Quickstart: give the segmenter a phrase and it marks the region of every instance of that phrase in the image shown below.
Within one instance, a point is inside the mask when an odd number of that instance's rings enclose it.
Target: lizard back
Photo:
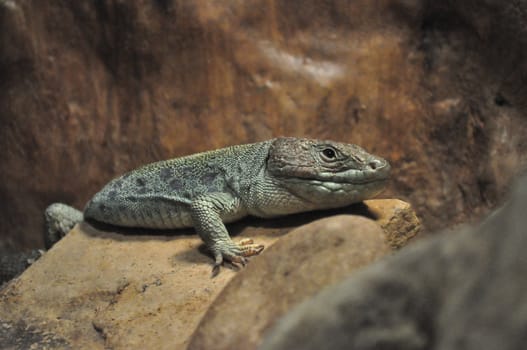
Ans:
[[[84,217],[113,225],[131,227],[160,228],[179,228],[192,226],[189,207],[193,200],[203,194],[219,192],[223,193],[228,192],[239,198],[241,192],[248,192],[251,182],[263,168],[272,140],[262,142],[229,147],[149,164],[125,174],[111,181],[91,199],[84,211]],[[225,221],[233,221],[247,214],[240,211],[232,214],[232,217],[224,217]]]

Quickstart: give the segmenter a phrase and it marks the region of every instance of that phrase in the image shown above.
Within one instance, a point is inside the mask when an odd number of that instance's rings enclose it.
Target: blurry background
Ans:
[[[392,162],[393,178],[383,197],[396,197],[411,202],[429,231],[476,219],[498,204],[514,176],[527,164],[527,32],[527,6],[526,1],[327,0],[295,1],[261,0],[137,0],[45,1],[35,0],[0,0],[0,249],[19,249],[42,246],[43,209],[57,200],[81,208],[109,179],[145,163],[234,144],[260,141],[277,136],[307,136],[356,143]]]

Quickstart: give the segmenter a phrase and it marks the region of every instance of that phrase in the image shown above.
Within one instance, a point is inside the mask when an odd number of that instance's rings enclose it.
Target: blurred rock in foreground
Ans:
[[[461,349],[466,350],[523,349],[527,343],[527,261],[525,252],[527,248],[527,217],[525,213],[527,206],[527,177],[524,177],[515,188],[510,200],[476,228],[466,228],[455,234],[444,235],[419,243],[367,268],[343,282],[327,289],[289,313],[267,337],[261,349],[372,349]]]

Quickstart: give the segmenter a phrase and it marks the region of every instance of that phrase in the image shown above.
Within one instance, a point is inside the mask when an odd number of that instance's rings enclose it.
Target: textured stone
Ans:
[[[385,199],[383,200],[368,200],[364,202],[371,217],[376,220],[383,230],[386,236],[386,240],[392,248],[397,249],[405,245],[407,241],[417,235],[421,230],[421,224],[410,204],[399,200]]]
[[[0,349],[19,344],[37,343],[42,349],[46,343],[62,344],[66,347],[100,349],[106,348],[123,349],[138,348],[177,349],[185,347],[191,335],[214,299],[233,277],[242,273],[248,278],[255,278],[244,270],[237,272],[225,266],[216,278],[211,278],[212,259],[203,253],[203,245],[190,229],[175,232],[132,230],[117,232],[102,231],[82,222],[19,277],[11,281],[0,293],[0,327],[0,335],[5,334],[7,338],[0,338]],[[230,232],[237,235],[236,239],[248,237],[267,246],[262,255],[252,258],[247,268],[269,264],[265,259],[267,249],[272,256],[271,245],[293,228],[304,224],[321,227],[316,219],[339,213],[353,212],[372,216],[363,204],[336,211],[324,211],[299,214],[272,220],[248,219],[229,226]],[[342,244],[352,245],[351,239],[360,233],[356,233],[340,239],[335,234],[332,241],[305,241],[306,248],[315,243],[326,244],[326,252],[331,253],[332,249],[344,253]],[[373,247],[382,247],[383,253],[386,249],[381,240],[382,234],[374,230],[371,242],[359,240],[364,249],[361,256],[374,258],[380,254]],[[337,277],[333,270],[340,271],[359,264],[340,259],[325,267],[329,276]],[[305,271],[304,281],[312,279],[311,273],[324,267],[313,266],[312,271]],[[296,253],[286,251],[283,258],[292,262]],[[392,207],[380,216],[398,215]],[[393,200],[393,208],[402,204]],[[251,300],[238,300],[241,305]],[[375,206],[375,201],[370,201],[370,206]],[[282,264],[279,259],[272,264]],[[19,348],[28,348],[22,344]]]
[[[0,0],[0,77],[0,202],[5,204],[0,214],[0,246],[41,247],[42,212],[52,202],[65,202],[81,209],[93,194],[114,176],[149,162],[233,144],[258,141],[280,135],[317,137],[357,143],[391,161],[394,173],[388,196],[410,201],[429,229],[476,217],[494,205],[521,164],[526,164],[527,105],[524,100],[527,65],[526,1],[448,1],[390,0],[374,1],[306,0],[278,1],[255,0],[241,1],[136,0],[69,1]]]
[[[211,279],[210,257],[199,253],[200,240],[196,236],[180,235],[174,237],[137,235],[129,236],[97,230],[85,223],[75,228],[18,278],[12,281],[0,295],[0,319],[11,324],[16,324],[21,321],[43,332],[52,333],[74,348],[90,348],[94,349],[138,347],[147,343],[151,348],[181,348],[186,339],[185,334],[190,334],[210,302],[233,275],[234,271],[225,268],[217,278]]]
[[[362,217],[341,215],[320,220],[294,230],[275,244],[234,278],[217,298],[208,310],[193,336],[188,349],[253,349],[260,344],[264,332],[281,316],[294,305],[313,295],[325,286],[338,282],[359,268],[366,265],[388,253],[390,249],[381,228],[373,221]]]
[[[489,217],[478,227],[462,229],[458,232],[419,242],[363,270],[337,285],[328,288],[313,298],[306,301],[283,318],[265,340],[262,350],[299,349],[442,349],[484,350],[501,349],[524,349],[527,339],[527,278],[527,262],[525,255],[527,244],[525,207],[527,209],[527,177],[524,177],[507,203]]]

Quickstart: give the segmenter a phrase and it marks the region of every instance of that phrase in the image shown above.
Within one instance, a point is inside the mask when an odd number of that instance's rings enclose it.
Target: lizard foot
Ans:
[[[231,246],[221,249],[215,249],[213,252],[215,261],[212,272],[212,277],[216,276],[219,272],[220,268],[224,261],[228,261],[234,266],[238,268],[246,265],[248,261],[247,257],[253,256],[258,254],[264,249],[263,245],[254,244],[251,239],[243,239],[237,244],[232,244]]]

